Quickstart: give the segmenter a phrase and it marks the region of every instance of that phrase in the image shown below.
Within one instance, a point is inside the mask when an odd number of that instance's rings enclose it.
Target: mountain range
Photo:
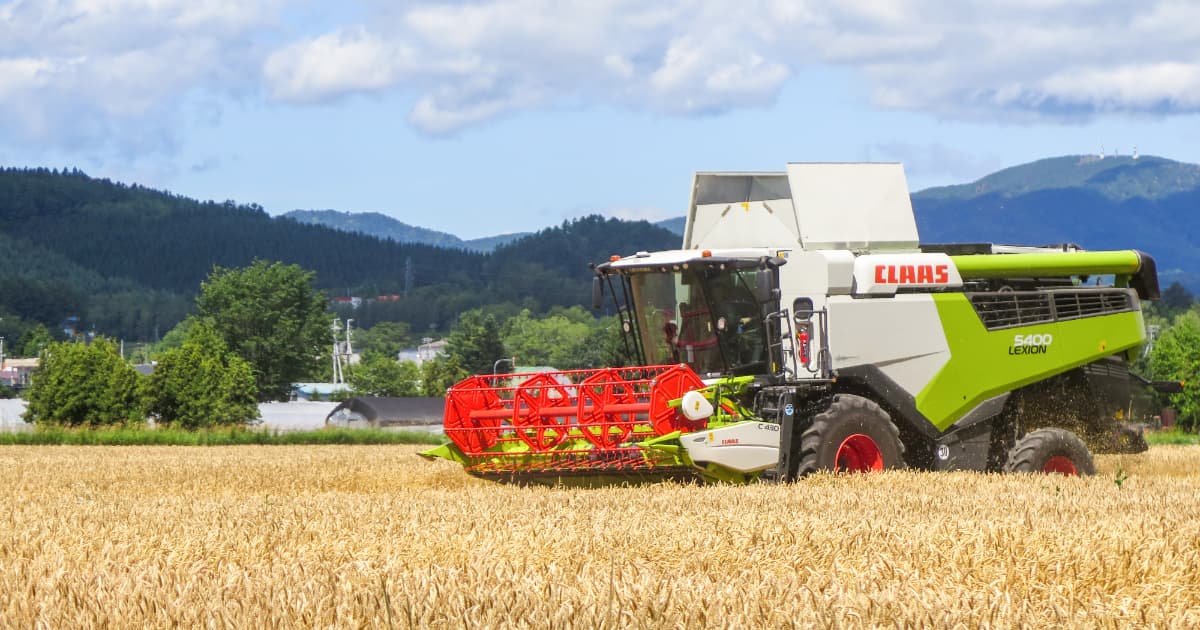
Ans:
[[[1067,156],[1046,159],[1000,171],[968,184],[927,189],[911,195],[918,226],[923,242],[987,242],[1037,245],[1042,244],[1075,243],[1087,249],[1140,249],[1155,257],[1163,287],[1177,280],[1195,292],[1200,286],[1200,165],[1183,163],[1152,156]]]
[[[155,339],[186,315],[200,283],[215,267],[241,266],[259,258],[293,263],[315,272],[317,285],[331,295],[400,296],[354,314],[361,325],[384,320],[406,321],[416,330],[445,330],[463,310],[489,304],[536,310],[587,302],[587,263],[606,259],[611,254],[679,247],[682,217],[651,224],[590,216],[536,232],[470,240],[402,223],[385,215],[303,210],[272,218],[258,206],[196,201],[165,192],[90,177],[80,171],[0,168],[0,299],[0,335],[12,340],[35,322],[53,325],[71,315],[102,333],[132,339]],[[1157,257],[1163,286],[1177,280],[1196,293],[1200,285],[1200,166],[1154,157],[1063,156],[1008,168],[970,183],[922,190],[911,196],[923,242],[1077,243],[1088,249],[1139,248]]]
[[[377,212],[348,212],[332,210],[293,210],[281,216],[305,224],[320,225],[343,231],[365,234],[402,243],[413,243],[483,252],[489,252],[500,246],[532,234],[526,231],[465,240],[449,233],[411,225]]]

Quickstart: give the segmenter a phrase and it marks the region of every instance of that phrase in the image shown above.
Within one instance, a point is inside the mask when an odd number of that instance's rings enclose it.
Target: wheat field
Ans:
[[[535,627],[539,628],[858,627],[1200,627],[1200,447],[1154,447],[1147,455],[1098,457],[1100,473],[1092,478],[900,472],[869,475],[818,475],[795,485],[738,487],[667,484],[589,489],[504,486],[472,479],[450,462],[425,462],[411,446],[0,447],[0,479],[7,481],[0,511],[0,625],[7,627]]]

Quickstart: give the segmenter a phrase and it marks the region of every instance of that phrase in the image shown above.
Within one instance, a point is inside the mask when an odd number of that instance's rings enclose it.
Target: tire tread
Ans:
[[[899,439],[899,429],[886,412],[874,401],[860,396],[848,394],[836,394],[828,408],[815,416],[809,427],[802,433],[800,453],[799,476],[803,477],[821,469],[819,459],[820,449],[823,444],[832,424],[841,416],[849,414],[859,413],[870,416],[894,438],[900,458],[894,467],[903,468],[904,443]]]
[[[1004,467],[1005,473],[1041,473],[1046,459],[1053,456],[1065,456],[1071,459],[1080,475],[1086,476],[1095,475],[1094,463],[1084,441],[1073,433],[1062,428],[1051,427],[1038,429],[1028,433],[1023,437],[1010,449]]]

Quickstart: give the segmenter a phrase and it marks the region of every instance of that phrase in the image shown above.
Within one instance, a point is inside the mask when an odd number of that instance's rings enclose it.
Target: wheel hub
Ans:
[[[1073,461],[1068,457],[1059,455],[1049,458],[1043,468],[1043,473],[1054,474],[1060,474],[1068,476],[1078,476],[1078,471]]]
[[[881,450],[874,440],[865,434],[855,434],[846,438],[838,448],[835,459],[835,472],[857,472],[880,471],[884,469],[884,464]]]

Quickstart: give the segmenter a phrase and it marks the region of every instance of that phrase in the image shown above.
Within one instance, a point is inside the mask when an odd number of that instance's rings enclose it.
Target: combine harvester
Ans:
[[[1091,451],[1143,450],[1141,433],[1120,424],[1129,414],[1133,380],[1126,366],[1146,341],[1140,301],[1159,297],[1154,259],[1138,250],[1085,252],[1073,245],[1026,247],[985,244],[920,245],[903,168],[898,164],[802,164],[781,173],[697,173],[681,249],[616,257],[594,267],[593,306],[614,301],[632,367],[550,373],[473,376],[447,392],[444,427],[449,443],[423,454],[458,461],[473,475],[500,480],[586,481],[692,475],[712,481],[794,480],[817,470],[868,471],[896,468],[1094,474]]]

